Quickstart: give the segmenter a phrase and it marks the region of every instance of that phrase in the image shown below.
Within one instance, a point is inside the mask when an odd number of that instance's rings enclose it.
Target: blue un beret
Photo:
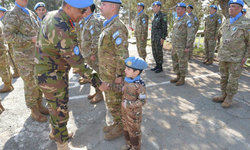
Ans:
[[[189,8],[193,9],[193,6],[192,5],[188,5],[188,7],[191,7]]]
[[[143,6],[144,8],[144,3],[141,2],[136,5],[138,6]]]
[[[40,7],[46,7],[45,3],[41,2],[39,2],[34,6],[34,10],[35,10]]]
[[[210,8],[213,8],[217,10],[217,6],[215,5],[210,5]]]
[[[143,59],[136,57],[129,57],[125,60],[125,64],[127,67],[139,70],[143,70],[147,68],[147,64]]]
[[[0,5],[0,11],[6,12],[8,10]]]
[[[228,4],[228,5],[233,4],[238,4],[242,6],[243,8],[244,6],[244,1],[242,0],[230,0]]]
[[[113,3],[122,4],[122,1],[120,0],[101,0],[101,2],[108,2]]]
[[[182,7],[186,8],[186,4],[184,3],[179,3],[175,6],[178,7]]]
[[[156,1],[155,2],[154,1],[152,5],[154,6],[157,5],[161,6],[162,5],[160,1]]]
[[[246,8],[244,8],[243,7],[242,12],[245,12],[246,14]]]
[[[64,0],[66,3],[73,7],[78,8],[85,8],[91,6],[93,4],[93,0]]]

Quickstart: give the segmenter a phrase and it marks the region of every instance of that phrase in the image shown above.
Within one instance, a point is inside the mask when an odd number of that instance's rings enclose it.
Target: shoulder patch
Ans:
[[[122,42],[122,38],[118,37],[120,38],[117,38],[115,42],[117,46],[121,44]]]
[[[79,55],[80,53],[79,47],[77,46],[75,46],[74,49],[74,53],[75,55]]]
[[[192,24],[190,20],[188,20],[187,23],[187,25],[189,28],[192,27]]]
[[[119,33],[121,32],[117,31],[112,35],[113,39],[115,39],[121,34]]]
[[[196,16],[194,19],[197,23],[198,20]]]
[[[90,30],[91,35],[93,35],[94,34],[94,30]]]
[[[218,23],[221,24],[222,23],[221,19],[218,19]]]
[[[145,18],[142,18],[142,23],[145,24],[146,22]]]
[[[236,31],[237,29],[237,27],[233,27],[232,30],[232,31]]]

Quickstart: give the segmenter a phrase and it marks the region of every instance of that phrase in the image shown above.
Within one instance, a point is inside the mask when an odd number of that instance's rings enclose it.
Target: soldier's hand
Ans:
[[[97,87],[102,91],[106,91],[110,89],[109,88],[108,83],[103,82],[101,85],[102,86]]]
[[[31,39],[33,43],[36,43],[37,39],[37,36],[33,36],[35,37],[31,37],[33,38]]]
[[[96,59],[95,55],[93,55],[89,58],[93,61],[97,60]]]
[[[117,84],[121,84],[123,80],[123,78],[121,77],[119,77],[115,79],[115,83]]]
[[[161,45],[163,45],[165,40],[163,39],[161,39],[160,43],[161,41]]]
[[[244,57],[241,62],[241,67],[243,67],[246,62],[247,59]]]
[[[184,51],[186,53],[188,53],[189,52],[189,48],[185,48]]]

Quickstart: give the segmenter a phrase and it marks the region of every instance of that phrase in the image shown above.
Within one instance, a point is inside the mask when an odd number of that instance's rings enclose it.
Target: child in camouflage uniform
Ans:
[[[130,57],[125,60],[125,63],[126,67],[125,72],[126,76],[124,82],[120,84],[107,84],[110,90],[118,91],[122,91],[122,120],[124,132],[124,134],[126,141],[126,145],[122,146],[122,150],[140,150],[141,144],[141,131],[142,111],[142,107],[146,102],[146,91],[145,84],[143,80],[141,80],[140,75],[143,70],[147,68],[147,64],[143,59],[134,57]]]

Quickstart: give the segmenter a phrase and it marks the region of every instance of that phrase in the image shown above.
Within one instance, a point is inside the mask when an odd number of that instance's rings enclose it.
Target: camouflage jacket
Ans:
[[[103,27],[102,32],[100,36],[98,48],[99,69],[100,74],[101,78],[105,81],[112,81],[117,77],[126,75],[124,73],[125,66],[123,61],[129,56],[128,49],[128,31],[125,25],[120,21],[119,17],[115,17],[106,27]]]
[[[220,61],[233,62],[241,62],[241,61],[244,57],[249,59],[250,55],[250,19],[247,18],[243,16],[242,16],[232,24],[231,25],[229,19],[225,20],[225,21],[220,29],[221,34],[222,32],[222,37],[221,39],[222,43],[220,47],[219,53],[219,59]]]
[[[6,41],[14,46],[15,50],[23,50],[24,48],[28,48],[35,45],[32,41],[32,37],[36,36],[39,28],[39,24],[37,20],[36,21],[37,17],[33,11],[28,10],[30,14],[31,15],[29,15],[22,11],[22,9],[16,6],[15,6],[13,10],[6,14],[5,19],[5,25],[4,30]],[[34,49],[30,49],[30,53],[34,53]]]
[[[147,39],[148,33],[148,15],[143,12],[142,13],[136,16],[135,23],[135,36],[138,37],[144,37],[144,39]]]
[[[197,17],[197,16],[192,13],[187,15],[193,20],[195,31],[196,34],[199,28],[199,21]]]
[[[82,76],[85,76],[91,78],[94,74],[93,70],[85,65],[79,47],[78,48],[77,35],[74,26],[72,26],[69,16],[61,9],[48,13],[46,17],[43,21],[43,24],[39,32],[38,40],[38,44],[36,54],[35,62],[36,76],[47,78],[51,77],[56,79],[56,74],[54,73],[60,72],[64,72],[68,70],[70,66],[76,68],[78,73]],[[41,82],[43,81],[38,81]]]
[[[216,13],[211,17],[210,16],[210,15],[205,18],[205,27],[204,34],[205,38],[210,39],[208,40],[213,40],[218,37],[218,30],[220,27],[222,23],[222,19],[221,16]]]
[[[87,20],[86,20],[81,33],[81,46],[83,58],[89,58],[89,57],[94,55],[97,56],[98,49],[98,45],[99,37],[101,33],[101,30],[102,26],[98,20],[93,15]]]
[[[133,101],[140,100],[144,105],[146,102],[146,89],[144,81],[140,79],[140,80],[135,81],[132,83],[124,82],[120,84],[114,84],[116,83],[109,84],[110,91],[111,90],[118,92],[122,92],[122,100]]]
[[[1,58],[2,54],[6,53],[8,47],[5,41],[4,36],[4,31],[3,33],[4,26],[2,22],[0,20],[0,56]]]
[[[165,39],[168,33],[167,32],[167,16],[163,13],[160,11],[154,16],[153,22],[152,20],[152,25],[151,38],[152,40],[156,40],[157,41],[161,39],[161,38],[164,39]]]
[[[193,21],[189,16],[185,14],[181,19],[176,19],[174,23],[172,35],[172,43],[173,47],[184,48],[189,48],[193,46],[193,44],[195,37],[195,30]]]

